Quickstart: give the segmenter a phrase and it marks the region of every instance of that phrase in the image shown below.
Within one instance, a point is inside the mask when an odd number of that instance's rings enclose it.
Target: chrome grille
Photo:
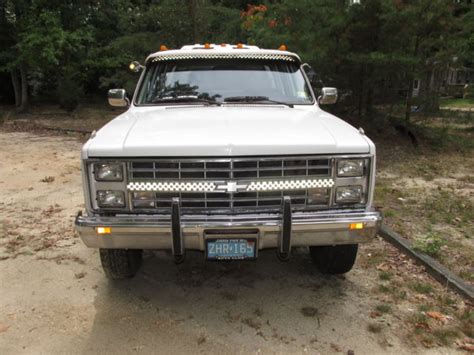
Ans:
[[[128,171],[129,181],[139,182],[144,181],[197,181],[224,182],[228,181],[245,182],[274,179],[316,177],[332,177],[332,159],[318,157],[260,158],[220,159],[161,159],[132,161],[128,163]],[[145,211],[149,210],[166,212],[170,209],[172,198],[176,197],[180,198],[182,209],[189,212],[207,210],[227,212],[262,209],[268,210],[280,208],[283,196],[290,196],[293,208],[302,210],[308,206],[308,190],[291,190],[293,191],[225,192],[152,192],[144,199],[129,191],[131,207],[135,210]],[[319,204],[311,204],[312,207],[327,208],[330,202],[331,188],[321,188]]]
[[[260,160],[255,159],[223,160],[163,160],[131,162],[129,168],[130,179],[134,180],[147,179],[165,180],[176,179],[190,179],[194,180],[198,179],[219,180],[242,180],[252,178],[302,177],[309,176],[331,176],[331,159],[323,159],[317,158],[305,159],[301,158],[273,159],[264,158]]]

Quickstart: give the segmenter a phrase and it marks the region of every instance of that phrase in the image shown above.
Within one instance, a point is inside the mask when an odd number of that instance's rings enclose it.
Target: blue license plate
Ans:
[[[207,239],[206,250],[206,254],[208,259],[213,260],[233,260],[252,259],[256,258],[256,238],[229,238],[227,239]]]

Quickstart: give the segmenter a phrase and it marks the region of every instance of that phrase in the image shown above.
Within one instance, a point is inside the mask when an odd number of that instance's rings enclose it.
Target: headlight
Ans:
[[[337,161],[337,176],[342,177],[355,177],[364,175],[364,159],[342,159]]]
[[[140,208],[152,208],[156,205],[154,205],[155,193],[151,191],[144,191],[142,192],[133,192],[133,207]]]
[[[345,186],[341,187],[336,188],[336,203],[354,203],[361,202],[362,198],[362,186]]]
[[[121,208],[125,207],[125,199],[123,191],[111,190],[98,190],[97,193],[97,201],[99,207],[110,208]]]
[[[308,204],[320,205],[321,204],[327,204],[329,199],[329,190],[326,188],[317,188],[315,189],[308,189]]]
[[[122,164],[118,163],[95,163],[94,166],[94,173],[96,181],[123,181],[123,175]]]

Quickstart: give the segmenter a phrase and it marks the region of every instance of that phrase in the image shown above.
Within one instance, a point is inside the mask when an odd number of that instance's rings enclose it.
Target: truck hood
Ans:
[[[181,157],[196,156],[249,156],[272,155],[325,154],[349,154],[369,152],[369,140],[356,129],[345,122],[316,107],[310,109],[292,108],[281,106],[250,106],[237,105],[220,107],[210,106],[135,107],[105,125],[84,147],[84,154],[89,157],[158,157],[177,156]]]

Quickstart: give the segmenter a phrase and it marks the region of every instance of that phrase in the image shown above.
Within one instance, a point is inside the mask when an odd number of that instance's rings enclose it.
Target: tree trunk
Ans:
[[[11,78],[14,91],[15,101],[15,107],[19,107],[21,103],[21,86],[20,81],[18,75],[18,70],[15,68],[10,70]]]
[[[410,72],[409,77],[409,85],[407,94],[406,98],[405,117],[405,124],[407,125],[410,123],[411,115],[412,98],[413,94],[413,83],[414,79],[415,65],[413,65]],[[416,58],[418,54],[420,37],[418,35],[415,40],[415,43],[413,55]]]
[[[28,110],[29,102],[28,91],[27,74],[27,70],[25,64],[22,63],[20,66],[21,89],[21,101],[19,109],[19,111],[23,112]]]
[[[199,40],[198,31],[197,10],[197,0],[187,0],[187,2],[188,14],[191,22],[192,28],[193,39],[195,44],[200,42]]]

